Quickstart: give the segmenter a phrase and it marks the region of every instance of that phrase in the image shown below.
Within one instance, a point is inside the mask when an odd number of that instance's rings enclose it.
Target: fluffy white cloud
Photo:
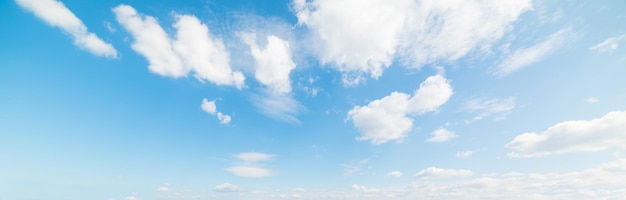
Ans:
[[[187,15],[177,15],[173,27],[177,30],[176,39],[171,39],[154,17],[139,14],[135,9],[127,5],[120,5],[112,9],[116,16],[117,21],[132,35],[135,40],[131,46],[134,50],[148,59],[150,71],[163,76],[174,77],[174,78],[187,76],[188,73],[194,72],[196,78],[201,81],[208,81],[218,85],[233,85],[240,89],[244,86],[244,77],[242,73],[238,71],[233,72],[230,66],[230,56],[221,40],[215,38],[211,35],[207,26],[199,21],[196,17]]]
[[[429,167],[429,168],[419,171],[415,176],[415,177],[422,178],[436,178],[443,177],[441,178],[448,177],[465,177],[472,176],[473,172],[469,170],[465,170],[461,169],[460,170],[454,169],[445,169],[434,167]]]
[[[403,30],[406,18],[413,4],[413,0],[396,0],[390,1],[382,0],[366,1],[350,0],[346,1],[318,0],[307,2],[303,0],[295,0],[294,6],[299,23],[308,27],[314,38],[313,46],[322,63],[335,65],[341,72],[361,72],[369,74],[376,79],[382,75],[384,69],[390,65],[399,42],[399,33]],[[352,80],[348,76],[344,78],[344,83],[358,82],[358,78]]]
[[[590,50],[602,52],[612,52],[616,50],[619,46],[619,42],[620,43],[624,40],[626,40],[626,34],[621,34],[623,35],[608,38],[602,42],[597,44],[590,48]]]
[[[512,157],[533,157],[584,151],[598,151],[613,147],[626,149],[626,111],[615,111],[608,113],[602,117],[590,120],[567,121],[556,124],[541,133],[525,133],[517,136],[505,146],[516,150],[508,155]]]
[[[228,183],[225,183],[218,185],[213,188],[214,191],[221,192],[235,192],[243,190],[239,187],[239,186]]]
[[[268,154],[253,152],[248,152],[246,153],[242,153],[235,155],[235,157],[243,161],[248,162],[254,162],[267,161],[272,159],[276,156],[272,154]]]
[[[462,110],[467,112],[478,113],[478,115],[471,119],[466,122],[469,123],[480,120],[493,115],[499,115],[494,118],[497,119],[502,119],[511,111],[516,107],[515,97],[508,97],[510,98],[500,99],[495,98],[493,99],[482,99],[480,98],[476,99],[472,99],[466,102],[463,107]]]
[[[215,101],[209,101],[205,98],[204,98],[201,104],[201,109],[206,112],[212,115],[217,115],[217,117],[221,124],[228,124],[231,122],[232,118],[228,115],[224,114],[221,112],[217,112]]]
[[[406,115],[412,114],[422,114],[429,112],[436,111],[441,105],[445,104],[452,95],[453,91],[447,79],[440,75],[436,75],[427,78],[420,86],[412,97],[408,94],[397,92],[393,92],[388,96],[381,99],[372,101],[366,106],[356,106],[348,112],[348,119],[352,120],[353,124],[362,135],[358,140],[370,140],[372,144],[381,144],[392,140],[401,141],[412,128],[413,124],[413,120]]]
[[[430,138],[426,141],[431,142],[445,142],[454,138],[458,137],[458,135],[454,132],[441,127],[435,130],[431,133],[431,138]]]
[[[225,169],[237,176],[246,177],[258,178],[262,177],[273,176],[275,173],[271,170],[266,168],[254,166],[233,166]]]
[[[497,76],[505,76],[516,71],[529,66],[539,61],[563,45],[572,35],[570,28],[564,28],[550,35],[547,39],[529,47],[516,50],[512,54],[507,57],[494,69],[493,74]]]
[[[456,155],[457,158],[467,158],[471,156],[472,154],[473,156],[474,151],[468,150],[470,151],[457,152]]]
[[[74,44],[86,50],[95,55],[110,58],[117,58],[118,52],[111,44],[105,42],[93,33],[89,32],[85,24],[68,9],[62,2],[55,0],[15,0],[18,5],[27,10],[35,14],[39,18],[47,23],[51,26],[60,28],[67,33],[72,36],[74,40]]]
[[[240,34],[241,39],[248,45],[255,64],[255,77],[257,81],[266,87],[263,96],[255,100],[256,106],[265,114],[276,119],[291,122],[298,122],[295,116],[301,109],[302,106],[292,97],[291,92],[292,90],[290,76],[291,71],[297,66],[292,60],[291,50],[288,42],[276,36],[272,35],[267,36],[267,42],[264,48],[258,47],[256,34],[248,34]]]
[[[399,177],[403,176],[403,173],[399,171],[393,171],[391,172],[390,172],[386,175],[388,176],[395,177]]]
[[[516,1],[489,1],[429,0],[415,1],[411,0],[369,1],[348,0],[344,1],[322,0],[307,1],[303,0],[293,0],[293,6],[299,24],[307,27],[312,36],[311,45],[322,63],[334,66],[344,74],[344,85],[358,84],[362,78],[362,74],[368,74],[374,78],[381,76],[383,72],[399,54],[413,63],[413,67],[418,68],[425,64],[440,61],[454,61],[466,55],[474,49],[487,47],[499,39],[509,30],[512,23],[524,12],[532,8],[530,0]]]

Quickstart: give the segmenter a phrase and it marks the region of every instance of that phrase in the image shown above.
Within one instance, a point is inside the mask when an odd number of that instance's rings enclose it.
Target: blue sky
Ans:
[[[0,2],[0,139],[0,199],[101,199],[105,200],[186,199],[617,199],[626,195],[626,162],[626,47],[626,3],[619,1],[433,1],[429,0],[357,1],[304,0],[282,1],[132,1],[18,0]]]

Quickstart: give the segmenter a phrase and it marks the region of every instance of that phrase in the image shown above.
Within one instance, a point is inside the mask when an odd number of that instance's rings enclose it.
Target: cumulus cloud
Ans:
[[[56,0],[15,0],[16,3],[23,8],[31,12],[36,16],[47,23],[51,26],[60,28],[65,32],[73,37],[74,43],[77,46],[88,51],[94,55],[109,58],[117,58],[118,54],[117,50],[110,44],[105,42],[95,34],[89,31],[83,22],[61,2]]]
[[[529,66],[543,59],[548,55],[563,45],[572,35],[570,28],[564,28],[550,35],[547,39],[527,48],[522,48],[515,51],[507,57],[494,69],[493,74],[497,76],[505,76],[521,69]]]
[[[222,183],[224,184],[216,185],[213,189],[213,191],[222,192],[237,192],[242,190],[239,186],[228,183]]]
[[[399,171],[391,171],[393,172],[389,172],[387,175],[387,176],[394,177],[399,177],[403,176],[403,173]]]
[[[435,111],[442,105],[446,103],[453,93],[452,87],[450,86],[449,81],[440,75],[436,75],[427,78],[415,92],[412,97],[408,94],[397,92],[393,92],[388,96],[382,98],[371,102],[366,106],[356,106],[348,112],[348,119],[352,120],[353,124],[362,135],[356,140],[369,140],[373,144],[381,144],[392,140],[401,141],[412,128],[413,124],[413,120],[407,115],[414,114],[422,114]]]
[[[567,121],[559,123],[550,127],[546,130],[540,133],[529,132],[517,136],[505,146],[516,150],[508,155],[512,157],[534,157],[574,152],[593,151],[600,151],[609,148],[619,148],[626,149],[626,111],[615,111],[608,113],[602,117],[590,120]]]
[[[215,100],[211,101],[209,101],[205,98],[204,98],[201,104],[201,109],[206,112],[212,115],[217,115],[217,119],[219,120],[221,124],[229,124],[231,121],[232,120],[230,116],[222,113],[223,112],[217,112],[216,103],[215,105]]]
[[[473,155],[474,151],[468,150],[469,151],[458,152],[456,153],[456,157],[459,158],[467,158]]]
[[[273,170],[260,166],[260,162],[270,161],[276,156],[272,154],[268,154],[253,152],[245,152],[247,153],[242,153],[234,155],[234,157],[244,162],[231,167],[226,168],[225,170],[230,172],[237,176],[246,177],[250,177],[257,178],[271,176],[275,175],[275,172]]]
[[[437,178],[456,177],[465,177],[472,176],[473,172],[469,170],[457,169],[445,169],[434,167],[429,167],[429,168],[419,171],[415,176],[415,177],[422,178]]]
[[[431,138],[430,138],[426,141],[431,142],[445,142],[447,141],[455,138],[459,136],[454,132],[441,127],[435,130],[431,133]]]
[[[501,99],[496,98],[490,99],[479,98],[475,99],[471,99],[465,103],[461,110],[468,112],[475,113],[479,113],[475,117],[466,122],[469,123],[480,120],[493,115],[498,115],[494,118],[497,120],[502,119],[511,111],[516,107],[515,97],[511,97],[507,98]]]
[[[256,100],[256,106],[265,114],[276,119],[291,122],[298,122],[295,116],[301,109],[302,106],[292,97],[291,92],[292,90],[290,76],[291,71],[296,68],[296,64],[292,60],[291,52],[289,42],[273,35],[266,36],[267,43],[264,48],[258,47],[256,34],[248,33],[246,34],[240,34],[241,39],[250,47],[250,51],[255,63],[255,77],[257,81],[266,87],[263,96]]]
[[[608,38],[602,42],[597,44],[590,48],[590,50],[602,52],[612,52],[616,50],[619,46],[619,45],[622,41],[626,40],[626,34],[624,34],[617,36]]]
[[[413,67],[418,68],[425,64],[441,61],[455,61],[477,48],[485,48],[502,37],[509,30],[512,23],[517,20],[520,14],[532,8],[531,1],[527,0],[519,1],[447,1],[431,0],[415,1],[411,0],[371,1],[294,0],[293,5],[298,24],[306,27],[312,37],[311,45],[321,62],[335,67],[343,74],[344,85],[355,85],[363,80],[362,74],[367,74],[374,78],[380,77],[385,68],[389,67],[395,57],[403,56],[410,60]]]
[[[176,15],[176,21],[172,26],[177,30],[175,39],[172,39],[159,24],[156,18],[140,14],[133,7],[126,5],[120,5],[112,9],[117,20],[133,37],[135,40],[132,45],[133,50],[144,56],[148,60],[150,71],[163,76],[178,78],[187,76],[191,71],[199,81],[208,81],[217,85],[231,85],[241,89],[244,85],[245,78],[241,72],[232,70],[230,64],[230,57],[222,41],[211,35],[207,26],[199,21],[195,16],[185,15]]]

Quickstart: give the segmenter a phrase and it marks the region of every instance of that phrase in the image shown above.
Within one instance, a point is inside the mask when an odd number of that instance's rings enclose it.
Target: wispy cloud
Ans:
[[[624,34],[617,36],[608,38],[602,42],[595,45],[590,48],[590,50],[602,52],[612,52],[616,50],[619,46],[619,44],[625,40],[626,40],[626,34]]]
[[[271,154],[267,154],[255,152],[245,152],[247,153],[242,153],[234,155],[234,157],[244,162],[227,168],[225,170],[237,176],[246,177],[258,178],[272,176],[276,174],[273,170],[267,168],[260,165],[260,162],[271,161],[276,155]]]
[[[467,121],[467,123],[471,123],[491,116],[496,115],[494,119],[497,120],[504,119],[507,114],[513,110],[516,106],[516,101],[515,97],[510,97],[501,99],[495,98],[491,99],[479,98],[471,99],[464,103],[463,107],[460,110],[473,113],[477,113],[477,115],[470,120]]]
[[[529,66],[538,62],[543,59],[554,51],[562,46],[567,41],[574,35],[571,32],[571,28],[566,27],[552,34],[546,39],[532,46],[524,48],[519,49],[515,51],[510,55],[505,58],[500,64],[493,69],[492,73],[497,76],[505,76]]]
[[[90,52],[95,55],[110,58],[117,58],[118,54],[117,50],[110,44],[101,39],[95,34],[89,31],[83,22],[61,2],[56,0],[15,0],[18,5],[27,10],[35,14],[39,18],[47,23],[51,26],[59,28],[73,37],[75,45]]]

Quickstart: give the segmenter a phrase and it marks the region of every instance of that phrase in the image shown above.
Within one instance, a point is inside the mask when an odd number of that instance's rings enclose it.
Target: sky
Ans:
[[[0,0],[0,180],[0,200],[81,200],[304,199],[318,200],[407,199],[622,199],[626,192],[626,2],[615,0],[602,1],[562,0],[551,1],[429,0],[227,0],[154,1],[134,0],[82,1],[75,0]]]

